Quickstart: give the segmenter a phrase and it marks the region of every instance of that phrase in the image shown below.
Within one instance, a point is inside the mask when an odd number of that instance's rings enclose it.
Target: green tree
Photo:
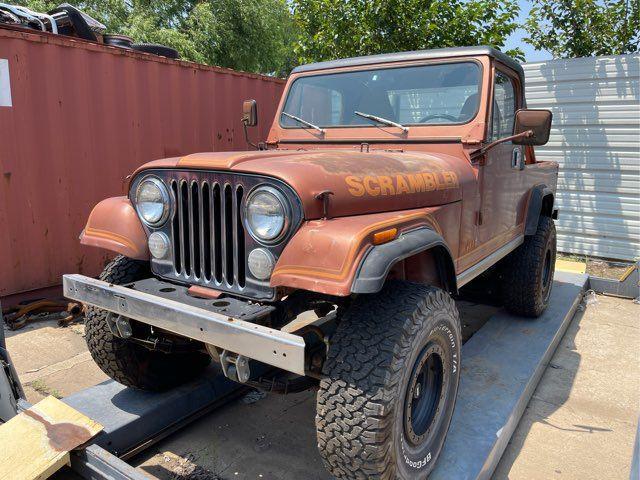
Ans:
[[[546,49],[556,58],[567,58],[600,55],[615,55],[640,51],[640,0],[599,1],[595,0],[534,0],[534,6],[526,23],[526,29],[529,36],[524,40],[539,50]]]
[[[486,45],[503,48],[507,38],[518,26],[516,21],[520,8],[515,0],[326,0],[290,0],[299,32],[296,51],[301,62],[316,61],[346,57],[389,52],[457,46]],[[524,55],[519,48],[506,52],[521,59]]]
[[[132,36],[136,42],[159,43],[176,48],[183,59],[246,71],[287,75],[294,62],[292,43],[295,39],[293,19],[286,0],[163,0],[159,1],[143,0],[82,0],[73,4],[106,25],[108,33],[118,33]],[[61,0],[20,0],[17,2],[38,11],[47,11],[59,4]]]

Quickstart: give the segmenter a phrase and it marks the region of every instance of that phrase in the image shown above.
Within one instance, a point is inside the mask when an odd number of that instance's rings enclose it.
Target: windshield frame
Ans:
[[[399,65],[392,64],[366,65],[359,67],[329,69],[309,74],[302,73],[291,81],[282,99],[281,104],[277,112],[277,125],[284,130],[304,130],[304,127],[297,125],[284,125],[282,120],[286,105],[294,85],[301,79],[338,74],[346,74],[354,72],[386,70],[391,69],[399,69],[450,64],[474,64],[478,69],[478,102],[475,110],[469,120],[463,122],[437,123],[403,123],[401,125],[415,129],[435,127],[458,127],[470,124],[475,121],[481,111],[483,96],[483,88],[485,72],[483,63],[477,58],[446,58],[406,63]],[[372,129],[389,128],[389,126],[372,123],[368,124],[328,125],[321,125],[322,129],[331,130]]]

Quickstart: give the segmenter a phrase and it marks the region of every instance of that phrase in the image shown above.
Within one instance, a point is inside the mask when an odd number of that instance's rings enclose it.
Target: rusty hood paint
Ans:
[[[464,184],[473,180],[472,170],[468,162],[448,154],[375,150],[363,152],[346,149],[324,150],[275,150],[248,152],[197,153],[183,157],[151,162],[143,166],[139,171],[154,168],[175,168],[231,171],[276,177],[287,183],[296,190],[302,202],[307,220],[321,218],[323,214],[323,203],[315,195],[326,190],[331,192],[328,208],[330,216],[335,217],[427,207],[447,204],[461,200]]]

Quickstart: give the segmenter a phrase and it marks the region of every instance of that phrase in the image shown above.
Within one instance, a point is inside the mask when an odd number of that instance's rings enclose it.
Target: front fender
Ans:
[[[85,228],[81,234],[80,239],[81,244],[105,249],[138,260],[149,260],[149,254],[146,234],[135,209],[127,197],[122,196],[105,199],[95,206],[90,215]]]
[[[443,235],[439,225],[433,214],[438,207],[422,209],[319,220],[305,222],[287,245],[277,263],[271,278],[271,286],[301,289],[337,296],[349,296],[352,292],[352,285],[364,256],[373,246],[374,234],[392,228],[397,228],[398,236],[407,231],[420,227],[427,227]]]

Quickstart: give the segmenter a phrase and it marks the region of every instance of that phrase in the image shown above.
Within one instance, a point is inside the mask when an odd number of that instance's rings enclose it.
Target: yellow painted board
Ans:
[[[557,259],[556,262],[556,270],[574,273],[583,274],[586,272],[586,263]]]
[[[49,396],[0,426],[0,480],[22,480],[45,479],[69,462],[69,451],[85,443],[102,430],[102,426],[54,397]]]

